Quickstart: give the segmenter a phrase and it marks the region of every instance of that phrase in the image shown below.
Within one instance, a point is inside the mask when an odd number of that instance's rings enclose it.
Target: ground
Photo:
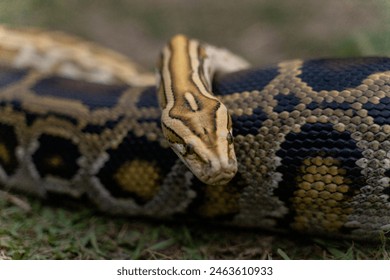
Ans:
[[[201,223],[188,223],[166,222],[135,219],[128,219],[106,216],[95,212],[89,207],[72,204],[58,206],[43,203],[35,199],[3,194],[0,200],[0,259],[390,259],[390,248],[387,244],[390,240],[384,238],[379,242],[374,243],[360,242],[349,240],[336,240],[288,234],[278,234],[267,232],[257,229],[241,229],[208,225]]]

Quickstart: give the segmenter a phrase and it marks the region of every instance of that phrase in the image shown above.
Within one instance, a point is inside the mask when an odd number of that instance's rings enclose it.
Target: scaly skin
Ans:
[[[175,218],[196,219],[233,225],[281,230],[293,230],[306,233],[358,238],[374,238],[390,228],[390,190],[389,186],[390,152],[390,58],[370,58],[302,61],[298,60],[284,62],[269,68],[244,70],[216,77],[213,82],[213,92],[228,109],[232,119],[235,151],[238,165],[238,174],[226,185],[207,185],[198,180],[169,148],[160,128],[160,112],[154,86],[133,86],[121,79],[111,79],[106,85],[84,81],[89,72],[82,67],[84,74],[79,77],[67,78],[55,67],[45,71],[33,64],[27,69],[15,64],[22,52],[6,51],[1,45],[0,100],[0,182],[7,189],[20,190],[44,197],[51,193],[78,198],[86,194],[100,211],[113,214],[171,219]],[[41,62],[47,61],[49,47],[41,55]],[[66,65],[66,59],[62,59],[60,65]],[[113,77],[120,77],[112,69]]]

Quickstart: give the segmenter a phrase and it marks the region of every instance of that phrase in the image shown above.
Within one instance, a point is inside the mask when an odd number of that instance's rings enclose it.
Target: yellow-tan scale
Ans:
[[[299,171],[300,175],[296,177],[297,187],[291,199],[292,207],[296,213],[291,227],[301,231],[318,228],[326,228],[328,232],[336,231],[343,226],[347,220],[348,216],[353,210],[346,202],[350,200],[351,196],[348,185],[352,181],[348,178],[344,177],[346,170],[341,167],[339,161],[331,157],[322,157],[319,156],[305,159]]]
[[[127,191],[135,194],[145,201],[152,199],[156,195],[160,188],[160,181],[159,179],[160,173],[159,169],[156,165],[146,161],[140,160],[134,160],[129,162],[125,162],[115,173],[113,177],[124,191]]]

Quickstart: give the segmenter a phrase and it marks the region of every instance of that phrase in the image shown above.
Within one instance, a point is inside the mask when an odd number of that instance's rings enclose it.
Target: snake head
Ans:
[[[181,116],[180,118],[176,115],[172,116],[172,109],[170,116],[163,112],[162,119],[162,127],[163,133],[173,150],[199,180],[209,185],[221,185],[226,184],[233,178],[237,171],[237,162],[234,149],[231,118],[225,106],[221,103],[217,103],[214,112],[214,117],[192,112],[193,116]]]
[[[163,133],[173,150],[189,168],[197,178],[209,185],[225,184],[231,180],[237,171],[237,162],[234,150],[231,118],[226,107],[211,91],[211,82],[212,64],[207,49],[194,40],[190,40],[182,35],[176,35],[164,49],[160,59],[159,68],[158,92],[160,105],[162,112],[161,120]]]

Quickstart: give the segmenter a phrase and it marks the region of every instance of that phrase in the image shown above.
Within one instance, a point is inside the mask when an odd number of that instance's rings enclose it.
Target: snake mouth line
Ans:
[[[223,171],[216,173],[211,174],[211,175],[204,176],[200,179],[204,182],[209,185],[225,185],[228,183],[229,183],[236,173],[236,170],[232,170],[234,171]]]

